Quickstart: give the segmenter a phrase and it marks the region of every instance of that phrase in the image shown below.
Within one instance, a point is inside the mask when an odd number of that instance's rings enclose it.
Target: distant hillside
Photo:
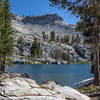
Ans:
[[[28,16],[23,19],[24,24],[25,23],[34,24],[39,24],[43,25],[48,24],[52,24],[57,21],[63,21],[63,19],[57,14],[45,14],[47,15],[39,16]]]
[[[15,15],[17,14],[12,14],[12,20],[15,20],[17,23],[17,21],[25,25],[30,26],[31,30],[36,33],[37,31],[37,33],[41,33],[43,31],[47,32],[45,33],[48,34],[52,31],[55,31],[56,33],[61,35],[66,34],[74,34],[75,32],[75,25],[71,24],[67,24],[63,19],[64,18],[62,18],[57,14],[48,14],[41,16],[26,16],[25,18]]]
[[[60,39],[66,35],[68,34],[71,35],[75,33],[75,25],[69,24],[66,23],[59,15],[55,14],[48,14],[41,16],[28,16],[24,18],[19,16],[15,14],[12,14],[12,25],[16,33],[16,39],[19,39],[17,38],[22,37],[24,42],[23,45],[23,51],[20,55],[20,50],[19,45],[20,44],[16,43],[15,51],[13,57],[13,58],[15,62],[19,62],[21,61],[22,63],[27,61],[26,57],[29,55],[30,55],[30,49],[33,42],[36,37],[40,42],[42,47],[42,58],[38,59],[38,61],[43,61],[47,63],[59,63],[64,64],[68,63],[68,61],[67,60],[63,60],[63,58],[59,58],[61,59],[57,62],[56,62],[55,55],[56,51],[60,50],[63,57],[63,52],[68,58],[68,50],[70,50],[70,58],[72,62],[81,62],[88,61],[90,59],[91,55],[91,53],[88,47],[86,47],[78,45],[72,46],[74,45],[64,44],[62,41],[62,44],[60,40],[60,42],[55,41],[51,41],[50,38],[50,33],[51,31],[55,31],[56,35],[59,35],[60,37]],[[43,34],[40,32],[43,32],[43,30],[48,38],[45,41],[43,38]],[[36,61],[37,61],[37,59],[33,59]],[[82,38],[81,39],[82,41]]]

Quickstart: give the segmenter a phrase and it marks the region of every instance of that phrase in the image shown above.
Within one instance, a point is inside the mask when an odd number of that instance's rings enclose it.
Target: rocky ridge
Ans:
[[[35,24],[39,24],[43,25],[47,24],[51,24],[57,21],[63,21],[63,19],[57,14],[45,14],[47,15],[37,16],[27,16],[21,21],[24,23]]]
[[[71,61],[73,62],[88,61],[91,57],[91,53],[89,47],[87,47],[83,45],[78,45],[72,46],[61,43],[61,45],[58,45],[57,42],[48,43],[47,41],[44,41],[41,33],[43,31],[47,32],[45,33],[49,35],[51,31],[55,31],[57,35],[58,34],[62,35],[67,34],[74,34],[75,32],[75,25],[70,25],[65,23],[64,21],[59,15],[55,14],[49,14],[41,16],[35,17],[37,16],[29,16],[24,18],[17,15],[13,14],[12,19],[12,24],[14,29],[16,33],[16,39],[20,38],[18,37],[23,37],[24,41],[24,49],[23,56],[25,56],[29,55],[30,51],[30,47],[34,41],[33,36],[37,37],[41,42],[42,46],[43,56],[41,60],[45,61],[45,59],[49,61],[53,62],[57,61],[54,58],[54,52],[57,50],[61,49],[63,51],[67,54],[67,50],[70,49],[71,57]],[[18,54],[19,50],[17,46],[15,48],[14,57],[13,57],[15,62],[16,61],[20,60],[20,56],[15,54]],[[63,63],[66,64],[67,62],[68,61],[64,61],[61,59],[60,58],[59,63]],[[23,62],[25,62],[25,59],[23,59]]]
[[[89,97],[84,95],[73,89],[67,86],[65,86],[63,87],[55,83],[55,81],[48,81],[44,83],[39,85],[38,83],[30,78],[29,77],[27,74],[24,74],[22,75],[18,73],[14,73],[8,74],[9,73],[4,73],[0,75],[0,100],[90,100],[90,98]]]
[[[12,17],[12,19],[22,23],[26,25],[31,26],[31,27],[33,31],[31,32],[36,33],[34,32],[41,33],[43,31],[44,31],[48,34],[52,31],[54,31],[58,34],[62,34],[60,35],[67,34],[71,34],[75,33],[75,25],[71,24],[67,24],[58,14],[48,14],[40,16],[27,16],[24,18],[19,16],[15,14],[13,14]]]

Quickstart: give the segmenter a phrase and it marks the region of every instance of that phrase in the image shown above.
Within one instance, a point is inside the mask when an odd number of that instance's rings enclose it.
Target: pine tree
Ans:
[[[4,1],[0,0],[0,37],[1,35],[1,34],[4,22],[2,21],[4,21],[3,18],[3,2]]]
[[[75,42],[75,37],[73,33],[72,35],[71,44],[74,44]]]
[[[0,0],[0,8],[2,8],[2,3],[4,2],[2,0]],[[0,10],[1,10],[1,9]]]
[[[19,44],[23,45],[24,44],[24,40],[23,37],[19,37],[17,40],[17,44]]]
[[[3,2],[4,1],[0,0],[0,44],[2,43],[1,39],[3,27],[4,23],[3,10]],[[0,45],[0,65],[1,65],[3,59],[2,56],[2,45]]]
[[[99,85],[100,80],[99,76],[100,78],[99,71],[99,44],[100,28],[100,0],[48,0],[52,3],[49,5],[54,6],[58,6],[64,9],[66,9],[66,8],[71,11],[71,12],[77,16],[79,16],[83,21],[83,23],[85,19],[85,23],[84,25],[85,27],[83,29],[84,33],[86,33],[86,34],[89,39],[92,35],[93,37],[92,36],[93,42],[93,44],[95,49],[93,49],[94,55],[93,57],[94,61],[94,83],[95,85]],[[92,22],[89,22],[90,20]],[[91,26],[92,24],[93,26],[93,27]],[[87,21],[88,19],[89,21]],[[92,28],[92,32],[91,30]]]
[[[57,35],[56,40],[58,42],[60,42],[60,37],[61,36]]]
[[[39,58],[42,57],[42,48],[40,43],[37,39],[36,37],[30,49],[31,51],[31,57]]]
[[[31,51],[31,57],[37,57],[37,46],[38,44],[37,39],[36,37],[30,49]]]
[[[79,34],[76,34],[75,41],[77,44],[80,43],[81,40]]]
[[[66,61],[67,60],[67,56],[66,52],[63,52],[62,55],[62,59]]]
[[[55,53],[55,59],[58,60],[60,58],[61,52],[60,50],[56,50]]]
[[[51,36],[51,41],[55,41],[55,32],[53,31],[52,30],[50,34]]]
[[[42,32],[43,38],[45,40],[46,40],[46,36],[45,32]]]
[[[41,58],[42,56],[42,49],[41,44],[42,43],[38,42],[37,54],[38,58]]]
[[[91,0],[90,8],[89,8],[86,10],[90,12],[89,14],[88,12],[80,15],[82,16],[81,19],[82,20],[77,23],[77,27],[76,27],[78,31],[80,31],[85,37],[85,41],[83,41],[91,45],[92,45],[93,49],[92,48],[93,53],[92,66],[91,66],[93,70],[94,68],[94,83],[95,85],[99,85],[99,80],[100,82],[99,76],[100,78],[99,73],[99,66],[98,68],[99,64],[99,44],[100,28],[100,17],[99,19],[100,15],[100,6],[98,6],[98,4],[100,5],[100,2],[99,2],[95,0]],[[99,3],[96,3],[97,2]]]
[[[0,21],[4,21],[3,22],[1,26],[3,25],[3,26],[0,31],[1,32],[0,37],[0,61],[1,69],[0,70],[3,72],[5,72],[6,64],[10,64],[12,59],[11,60],[12,53],[13,55],[14,45],[14,41],[15,43],[14,36],[14,31],[12,27],[12,23],[11,19],[10,8],[9,0],[3,0],[3,12],[2,17],[3,17]]]
[[[3,2],[4,1],[0,0],[0,37],[1,39],[1,35],[3,27],[4,22],[2,21],[4,21],[3,10]]]
[[[70,51],[70,49],[68,49],[68,58],[67,59],[69,65],[71,62]]]
[[[61,43],[64,43],[64,37],[61,37]]]
[[[20,52],[20,55],[23,55],[24,47],[24,41],[23,37],[19,37],[17,41],[18,48]]]
[[[64,41],[65,43],[69,43],[70,39],[69,34],[66,36],[65,34],[64,39]]]

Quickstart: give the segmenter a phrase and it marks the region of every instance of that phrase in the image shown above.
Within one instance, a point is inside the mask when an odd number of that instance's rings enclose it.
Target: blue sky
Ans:
[[[49,3],[50,5],[49,0],[10,0],[11,10],[11,12],[15,13],[19,15],[24,15],[22,14],[27,15],[31,15],[38,16],[46,14],[52,14],[57,13],[69,24],[76,24],[76,22],[80,19],[77,18],[68,11],[62,10],[55,7],[51,7],[50,8]]]

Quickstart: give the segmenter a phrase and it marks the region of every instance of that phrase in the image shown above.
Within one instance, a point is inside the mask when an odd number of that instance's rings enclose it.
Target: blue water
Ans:
[[[75,83],[79,82],[85,79],[93,77],[94,76],[90,73],[91,65],[87,64],[69,64],[63,65],[51,64],[53,65],[49,64],[34,65],[28,64],[29,65],[25,64],[16,64],[11,67],[8,67],[7,71],[9,72],[13,72],[28,73],[32,78],[33,79],[37,81],[39,83],[46,82],[44,81],[50,80],[54,80],[58,83],[63,86],[67,85],[73,87],[75,87],[74,84]]]

